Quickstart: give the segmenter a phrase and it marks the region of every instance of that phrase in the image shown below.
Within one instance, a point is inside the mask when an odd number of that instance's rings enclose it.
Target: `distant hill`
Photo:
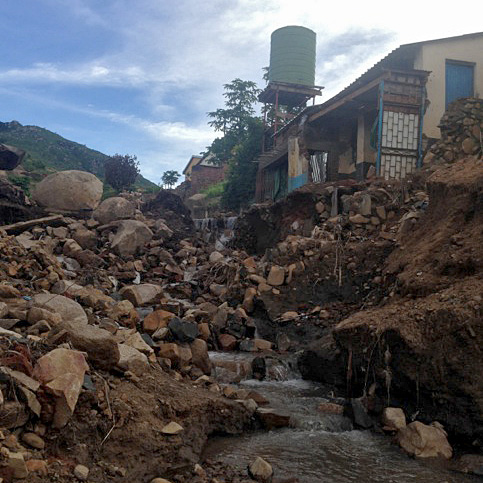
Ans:
[[[0,143],[14,146],[23,149],[27,153],[23,161],[22,166],[33,178],[38,180],[44,175],[54,171],[61,171],[74,169],[91,172],[103,180],[104,176],[104,162],[110,157],[80,144],[66,139],[61,136],[46,129],[35,126],[25,126],[16,121],[0,122]],[[134,187],[144,190],[153,190],[157,188],[156,184],[139,175]]]

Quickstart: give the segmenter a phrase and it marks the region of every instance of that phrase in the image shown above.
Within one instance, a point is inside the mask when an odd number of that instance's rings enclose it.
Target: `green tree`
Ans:
[[[115,154],[105,161],[104,166],[105,176],[105,180],[114,190],[119,191],[130,188],[134,183],[139,173],[139,163],[136,156]]]
[[[168,186],[166,187],[171,188],[177,182],[181,175],[176,171],[174,170],[171,170],[164,172],[161,179],[163,184],[163,186]]]
[[[253,161],[258,157],[261,152],[261,145],[263,134],[263,124],[259,118],[250,118],[247,123],[247,131],[243,140],[233,148],[231,157],[229,161],[229,168],[224,190],[221,201],[223,206],[232,210],[236,210],[251,203],[255,195],[256,179],[258,164]]]
[[[223,133],[223,136],[214,140],[212,144],[208,149],[214,156],[214,161],[221,164],[226,161],[230,154],[233,147],[242,141],[246,135],[248,130],[248,124],[255,114],[254,106],[260,91],[255,83],[251,81],[245,81],[237,78],[224,86],[225,107],[207,113],[211,121],[207,122],[214,129]]]

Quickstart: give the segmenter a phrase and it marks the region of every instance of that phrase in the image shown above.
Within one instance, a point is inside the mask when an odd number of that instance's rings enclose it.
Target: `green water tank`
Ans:
[[[274,82],[280,82],[310,86],[314,86],[315,80],[316,40],[316,33],[308,28],[297,26],[287,26],[278,29],[273,32],[271,36],[270,66],[269,71],[269,81]]]

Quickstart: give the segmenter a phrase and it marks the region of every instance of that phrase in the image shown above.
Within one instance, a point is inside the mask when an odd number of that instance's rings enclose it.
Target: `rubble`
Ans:
[[[473,98],[466,98],[455,101],[449,105],[447,110],[440,122],[441,139],[432,145],[424,160],[426,164],[453,162],[461,159],[467,156],[474,156],[481,159],[483,155],[482,133],[483,129],[483,103],[481,99]]]
[[[473,355],[465,349],[466,368],[455,359],[447,363],[425,351],[444,342],[445,354],[456,354],[456,336],[442,337],[449,327],[471,348],[481,339],[477,320],[480,259],[475,250],[479,215],[471,207],[480,185],[478,160],[467,159],[433,169],[406,181],[343,182],[304,187],[273,206],[253,206],[237,221],[235,247],[214,247],[193,234],[193,221],[175,196],[165,191],[145,202],[130,193],[103,202],[88,219],[84,210],[34,219],[24,223],[11,223],[0,231],[0,423],[8,437],[15,435],[36,453],[25,456],[23,466],[16,447],[8,449],[13,470],[33,478],[49,478],[53,481],[104,481],[105,477],[122,481],[150,481],[162,474],[181,482],[177,475],[194,469],[209,433],[236,433],[253,426],[272,428],[289,426],[291,416],[267,407],[263,396],[222,385],[214,379],[208,350],[251,352],[256,356],[253,362],[234,368],[223,361],[234,382],[249,374],[263,380],[278,352],[303,351],[297,362],[302,374],[351,394],[351,405],[361,426],[372,427],[380,420],[387,431],[400,432],[401,441],[415,439],[406,433],[404,413],[415,414],[411,399],[417,378],[424,407],[417,407],[426,423],[430,418],[426,411],[453,405],[455,379],[472,381],[462,389],[464,414],[433,414],[454,432],[458,422],[465,435],[478,413],[476,401],[477,374]],[[320,411],[339,415],[348,408],[337,402],[320,403]],[[195,472],[199,481],[217,478],[209,466]],[[428,447],[410,450],[412,454],[449,453],[446,446],[436,451]],[[375,385],[372,393],[360,399],[365,378]],[[379,398],[392,405],[407,400],[407,407],[382,409]],[[436,225],[444,211],[447,221],[443,227]],[[145,454],[163,455],[148,462]],[[125,447],[133,454],[126,462]],[[432,396],[444,394],[443,403]],[[405,364],[392,365],[392,357]]]

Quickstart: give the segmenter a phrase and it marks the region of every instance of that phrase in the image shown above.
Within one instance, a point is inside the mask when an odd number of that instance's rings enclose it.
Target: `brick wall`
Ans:
[[[227,168],[226,164],[220,167],[202,166],[199,165],[194,167],[191,174],[191,194],[199,193],[200,191],[209,186],[224,180]]]

